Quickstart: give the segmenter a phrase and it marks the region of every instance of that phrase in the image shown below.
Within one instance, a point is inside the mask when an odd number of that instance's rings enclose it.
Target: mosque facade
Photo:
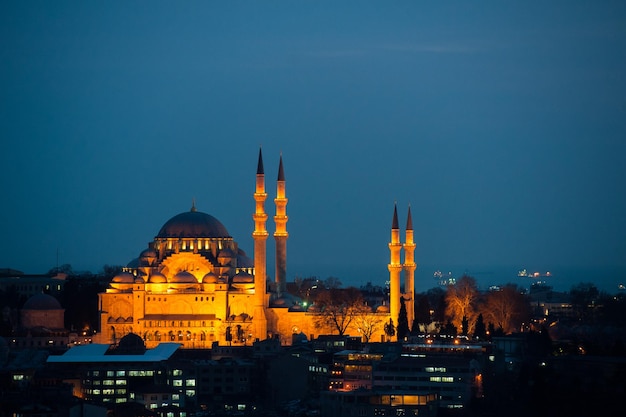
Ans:
[[[295,335],[314,338],[321,334],[329,334],[332,330],[319,325],[319,313],[314,306],[307,308],[286,291],[287,249],[287,200],[282,154],[280,158],[276,187],[274,225],[276,273],[272,284],[268,282],[266,241],[269,237],[267,226],[265,178],[262,153],[259,152],[254,194],[253,232],[254,252],[252,258],[241,249],[222,223],[215,217],[197,210],[194,203],[190,211],[178,214],[167,221],[145,250],[119,274],[113,278],[105,293],[99,293],[100,333],[94,342],[117,344],[122,337],[130,333],[140,335],[149,349],[163,342],[178,342],[185,348],[210,348],[216,342],[222,345],[250,344],[256,340],[278,338],[284,344],[290,344]],[[379,324],[369,339],[379,341],[384,339],[384,325],[391,317],[396,324],[400,306],[400,297],[404,297],[410,324],[413,316],[414,273],[415,269],[413,234],[410,209],[408,215],[405,243],[401,243],[396,208],[394,207],[390,246],[390,301],[383,306],[373,306],[364,319]],[[359,335],[359,325],[356,320],[345,333]],[[400,276],[403,271],[405,293],[401,293]]]

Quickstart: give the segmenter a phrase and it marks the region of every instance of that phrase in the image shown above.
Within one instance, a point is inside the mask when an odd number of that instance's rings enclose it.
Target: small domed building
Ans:
[[[35,348],[58,349],[62,350],[67,348],[70,342],[70,333],[64,326],[64,315],[65,311],[57,299],[49,294],[40,293],[32,296],[28,299],[20,310],[20,325],[16,332],[15,336],[10,339],[10,344],[12,348],[25,349]]]

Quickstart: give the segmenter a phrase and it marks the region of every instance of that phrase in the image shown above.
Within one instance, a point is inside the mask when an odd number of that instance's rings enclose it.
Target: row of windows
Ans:
[[[396,373],[414,373],[427,372],[431,373],[435,372],[466,373],[470,372],[470,368],[457,368],[435,367],[431,366],[421,367],[405,367],[389,366],[381,365],[378,369],[383,372]]]
[[[193,341],[197,340],[202,341],[207,341],[207,334],[202,331],[197,334],[190,331],[177,331],[171,331],[166,334],[159,331],[155,331],[154,333],[148,332],[144,333],[144,340],[149,341],[160,341],[164,340],[175,341]],[[211,341],[215,340],[215,336],[214,333],[209,333],[208,338]]]
[[[379,380],[392,381],[419,381],[442,382],[454,382],[455,378],[451,376],[434,376],[426,377],[408,376],[410,377],[387,375],[384,376],[380,375],[375,375],[373,380],[381,381]],[[461,378],[458,379],[461,381]]]
[[[87,372],[87,376],[100,377],[98,376],[115,377],[122,377],[127,376],[131,377],[142,376],[154,376],[155,371],[151,370],[112,370],[104,371],[95,370]]]
[[[211,250],[211,240],[189,240],[175,241],[172,239],[168,239],[166,245],[165,243],[166,250],[172,250],[178,246],[184,250],[186,250],[188,246],[190,250],[194,250],[195,247],[199,250]],[[221,251],[224,247],[223,241],[219,240],[217,242],[217,248]],[[161,249],[161,244],[157,243],[156,247],[157,251]]]
[[[214,321],[202,321],[198,320],[176,321],[154,320],[156,321],[148,320],[145,323],[145,327],[155,327],[159,328],[163,326],[167,326],[169,322],[170,327],[207,327],[208,322],[208,327],[213,328],[214,326]]]

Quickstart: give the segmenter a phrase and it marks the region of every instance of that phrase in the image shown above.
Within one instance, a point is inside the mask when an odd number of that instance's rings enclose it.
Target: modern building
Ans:
[[[270,236],[266,226],[268,215],[264,207],[267,198],[262,154],[259,150],[255,188],[253,222],[254,251],[252,258],[241,248],[222,223],[211,215],[198,211],[194,202],[190,211],[178,214],[167,221],[137,259],[129,264],[125,271],[113,278],[106,292],[99,294],[100,330],[98,342],[115,344],[126,334],[135,333],[140,335],[149,348],[166,341],[179,343],[185,348],[210,348],[214,342],[230,345],[245,345],[257,340],[277,338],[284,344],[291,344],[294,335],[304,334],[309,337],[330,333],[332,329],[320,328],[314,318],[320,313],[306,307],[300,300],[286,292],[287,256],[287,199],[282,154],[279,162],[275,202],[276,273],[274,280],[268,280],[266,239]],[[409,209],[407,220],[405,243],[401,243],[396,207],[394,205],[390,249],[390,261],[391,300],[383,306],[372,306],[372,315],[376,315],[378,323],[397,322],[401,296],[406,300],[409,323],[412,323],[415,261],[411,214]],[[371,336],[372,340],[382,340],[384,334],[382,324]],[[405,276],[404,293],[400,294],[400,275],[404,271]],[[359,335],[359,328],[355,325],[346,334]]]

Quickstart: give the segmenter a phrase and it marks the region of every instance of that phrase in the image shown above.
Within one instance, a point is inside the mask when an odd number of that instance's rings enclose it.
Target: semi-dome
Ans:
[[[42,294],[37,294],[31,297],[27,300],[22,308],[24,310],[58,310],[62,309],[62,307],[57,299],[50,295],[41,293]]]
[[[181,237],[196,238],[229,238],[231,237],[223,224],[216,218],[206,213],[195,211],[195,207],[190,211],[179,214],[173,217],[165,223],[158,233],[157,238],[177,238]]]
[[[234,276],[232,280],[233,283],[254,283],[254,276],[244,271],[241,271]]]
[[[114,283],[133,283],[135,279],[135,277],[132,273],[128,272],[121,272],[114,277],[112,281]]]
[[[194,275],[187,271],[180,271],[172,278],[170,282],[173,283],[196,283],[198,282]]]
[[[159,272],[154,272],[156,273],[151,274],[148,282],[151,283],[165,283],[167,282],[167,278],[163,274]]]
[[[217,277],[213,272],[209,272],[203,277],[202,282],[206,284],[212,284],[217,283]]]

